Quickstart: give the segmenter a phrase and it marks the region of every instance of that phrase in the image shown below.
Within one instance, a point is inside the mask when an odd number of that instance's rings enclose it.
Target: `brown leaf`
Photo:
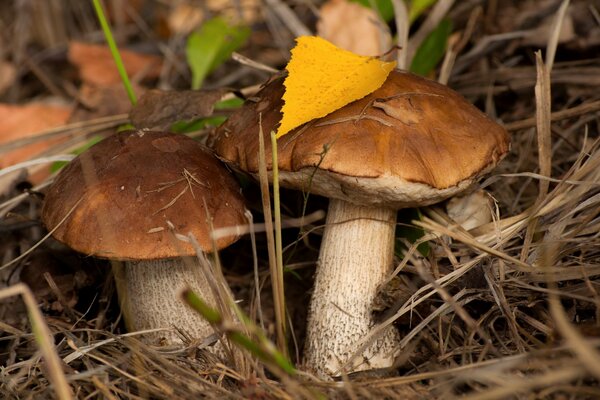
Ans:
[[[329,0],[320,8],[320,18],[317,24],[317,34],[331,42],[337,46],[360,55],[369,56],[381,55],[391,47],[391,36],[378,16],[374,11],[359,4],[342,0]]]
[[[233,2],[230,0],[205,0],[206,7],[212,12],[219,15],[227,20],[231,24],[245,24],[250,25],[257,22],[260,19],[263,6],[260,0],[237,0]]]
[[[13,83],[16,77],[16,69],[13,64],[4,61],[0,61],[0,95],[4,93]]]
[[[185,3],[180,3],[171,10],[167,18],[167,24],[171,34],[184,36],[189,34],[201,24],[204,19],[204,12],[200,7]]]
[[[68,122],[88,121],[92,119],[128,113],[131,109],[131,103],[121,82],[104,86],[97,86],[84,83],[78,93],[78,99],[80,103],[73,112]],[[137,96],[143,95],[146,89],[138,85],[133,84],[133,89]]]
[[[69,45],[68,57],[70,62],[79,68],[80,78],[85,82],[91,84],[100,86],[113,84],[121,82],[115,63],[108,47],[101,45],[95,45],[72,41]],[[128,50],[120,49],[120,53],[128,75],[135,81],[154,79],[158,77],[160,73],[162,60],[159,56],[138,53]]]
[[[63,125],[67,120],[71,111],[71,107],[63,105],[51,105],[39,103],[32,103],[27,105],[16,105],[0,104],[0,144],[7,143],[16,140],[36,135],[38,132]],[[51,146],[65,139],[57,138],[59,139],[51,139],[36,143],[22,146],[18,149],[5,153],[0,156],[0,168],[2,168],[33,158]]]
[[[138,129],[167,130],[176,122],[181,121],[192,121],[199,118],[211,116],[214,108],[214,103],[221,99],[225,92],[224,90],[180,91],[172,91],[150,90],[139,99],[137,106],[132,109],[130,113],[130,117],[132,124]]]

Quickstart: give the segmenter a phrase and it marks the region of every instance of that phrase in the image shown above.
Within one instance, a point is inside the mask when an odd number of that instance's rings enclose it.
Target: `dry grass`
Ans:
[[[291,375],[271,373],[262,363],[248,356],[248,367],[241,371],[229,360],[220,360],[205,349],[208,343],[188,342],[185,348],[152,347],[139,340],[140,333],[124,333],[108,269],[98,261],[76,258],[48,240],[23,260],[7,265],[44,236],[38,225],[22,223],[38,220],[40,201],[34,191],[19,195],[12,184],[2,186],[0,209],[0,274],[5,288],[1,290],[0,319],[0,398],[57,398],[106,399],[269,398],[433,398],[502,399],[509,398],[600,399],[600,155],[598,75],[600,60],[588,57],[599,45],[557,46],[556,29],[548,31],[545,60],[530,47],[519,46],[519,31],[533,28],[524,22],[507,32],[490,22],[500,12],[492,6],[503,2],[484,2],[476,14],[457,4],[449,12],[457,27],[464,28],[471,41],[465,53],[451,54],[442,72],[449,84],[505,123],[513,135],[512,152],[482,185],[495,200],[494,221],[467,232],[454,223],[440,204],[422,209],[423,219],[414,223],[425,231],[425,236],[397,258],[397,267],[382,291],[385,306],[380,315],[384,324],[394,324],[401,333],[404,352],[394,369],[355,374],[334,382],[321,381],[301,372]],[[226,278],[242,309],[276,341],[274,302],[269,281],[269,242],[262,233],[261,200],[254,185],[247,189],[258,229],[222,255]],[[306,227],[283,229],[284,261],[290,272],[285,276],[287,311],[291,325],[288,336],[292,357],[295,361],[303,338],[303,320],[322,226],[316,217]],[[300,217],[304,209],[302,195],[283,192],[281,213],[290,218]],[[76,125],[88,131],[120,123],[123,116]],[[68,269],[50,270],[50,254],[60,254],[60,263],[70,263]],[[293,19],[294,30],[306,29],[301,6]],[[306,213],[323,208],[323,199],[310,197]],[[21,280],[28,281],[39,302],[33,302],[27,289],[13,285]],[[524,10],[543,20],[558,14],[557,1],[551,13],[537,15],[533,8]],[[74,132],[70,127],[51,131],[35,140]],[[289,43],[289,32],[275,30],[276,43]],[[417,245],[428,240],[431,250],[426,258],[417,250]],[[51,149],[44,157],[64,153],[64,147]],[[20,142],[0,146],[0,153],[19,146]],[[14,47],[15,58],[24,57],[22,45]],[[257,83],[255,75],[241,80],[249,86]],[[10,295],[25,293],[25,304]],[[77,136],[69,145],[84,141],[84,136]],[[270,24],[282,28],[281,17]],[[90,16],[79,14],[84,26]],[[590,15],[599,12],[589,3]],[[269,0],[270,6],[286,4]],[[494,34],[481,33],[487,26]],[[505,7],[519,7],[509,1]],[[36,280],[49,283],[35,286]]]

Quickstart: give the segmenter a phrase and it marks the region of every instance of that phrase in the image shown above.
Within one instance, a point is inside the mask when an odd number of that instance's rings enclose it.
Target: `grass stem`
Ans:
[[[100,0],[93,0],[94,8],[108,45],[116,65],[118,71],[132,106],[137,104],[137,100],[123,62],[104,12]]]

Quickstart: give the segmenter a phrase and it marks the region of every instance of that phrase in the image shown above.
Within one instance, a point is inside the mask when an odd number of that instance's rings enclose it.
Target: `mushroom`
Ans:
[[[41,218],[56,239],[82,254],[123,262],[123,268],[116,268],[117,288],[122,309],[129,331],[175,327],[192,338],[205,338],[213,332],[209,324],[195,312],[177,298],[179,291],[187,286],[198,292],[214,307],[215,300],[205,274],[202,270],[193,245],[177,239],[174,233],[184,235],[193,234],[202,250],[208,252],[226,247],[238,239],[236,235],[220,238],[213,242],[210,235],[213,228],[238,225],[246,223],[244,202],[237,183],[224,166],[202,145],[187,136],[161,132],[129,131],[116,134],[104,140],[80,155],[62,170],[46,194]],[[145,336],[148,343],[162,337],[167,345],[181,342],[180,335],[171,331]]]
[[[358,345],[376,325],[372,316],[372,302],[379,286],[392,271],[396,209],[423,206],[439,202],[468,188],[502,159],[509,149],[509,136],[505,130],[448,87],[406,72],[392,71],[383,85],[374,92],[322,118],[310,121],[278,139],[278,164],[280,185],[325,196],[330,199],[309,312],[304,357],[306,367],[322,376],[391,366],[399,347],[399,334],[391,325],[358,356],[354,357]],[[212,144],[218,156],[232,167],[256,176],[258,169],[258,148],[259,114],[265,135],[275,129],[281,118],[282,97],[285,90],[282,77],[276,77],[216,131]],[[267,147],[267,160],[272,159]]]

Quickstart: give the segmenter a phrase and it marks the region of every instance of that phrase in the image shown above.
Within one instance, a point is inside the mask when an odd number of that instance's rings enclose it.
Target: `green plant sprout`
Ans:
[[[228,24],[224,19],[217,17],[207,21],[196,31],[189,35],[186,46],[186,53],[188,64],[191,70],[192,76],[192,89],[196,90],[202,87],[202,85],[207,75],[227,60],[233,52],[245,43],[250,33],[250,29],[242,25],[233,26]]]
[[[240,348],[247,351],[261,361],[274,373],[278,375],[282,372],[289,375],[294,375],[296,371],[293,365],[285,355],[279,351],[276,347],[256,325],[246,316],[240,312],[240,318],[246,329],[254,338],[248,336],[240,330],[225,323],[220,313],[211,307],[192,291],[187,289],[182,292],[182,298],[190,307],[196,311],[210,323],[216,331],[223,334],[233,343]]]

